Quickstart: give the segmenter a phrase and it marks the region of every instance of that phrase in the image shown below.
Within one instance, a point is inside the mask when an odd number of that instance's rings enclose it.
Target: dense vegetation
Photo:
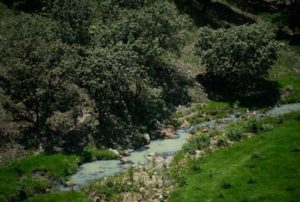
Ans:
[[[299,0],[284,1],[190,0],[0,0],[0,201],[90,201],[89,199],[109,201],[120,201],[132,194],[132,201],[153,199],[165,202],[170,195],[169,186],[178,188],[171,196],[170,201],[197,201],[201,200],[226,201],[255,201],[270,200],[291,201],[299,197],[299,179],[298,138],[299,112],[278,118],[264,118],[260,120],[253,118],[275,104],[300,102]],[[192,124],[216,119],[214,127],[195,127],[187,138],[188,142],[169,165],[164,164],[163,168],[155,169],[155,161],[144,167],[138,166],[116,176],[92,183],[88,186],[77,191],[67,192],[57,192],[60,186],[75,186],[67,177],[77,171],[80,164],[89,161],[118,159],[123,163],[131,150],[145,146],[152,139],[174,137],[176,127],[188,128]],[[234,114],[240,120],[232,124],[222,120]]]
[[[234,91],[241,91],[245,92],[245,88],[250,88],[259,80],[268,78],[270,68],[275,62],[277,58],[277,50],[274,39],[274,35],[267,26],[265,27],[254,25],[246,25],[231,28],[226,30],[222,29],[215,30],[207,28],[201,28],[196,45],[197,54],[201,56],[203,62],[207,68],[207,76],[215,77],[213,79],[224,80]]]
[[[178,52],[181,43],[180,32],[182,25],[171,4],[163,1],[135,1],[131,2],[115,1],[81,1],[65,0],[63,1],[36,1],[33,6],[31,1],[17,1],[7,4],[15,9],[5,17],[1,24],[1,35],[0,88],[2,118],[1,139],[2,143],[21,143],[28,147],[35,147],[39,146],[49,151],[60,149],[72,152],[84,147],[86,143],[92,140],[98,145],[111,146],[124,145],[134,147],[144,144],[140,134],[153,130],[156,122],[168,118],[175,105],[188,101],[186,88],[191,82],[176,71],[166,56],[167,52]],[[7,10],[5,5],[1,3],[1,10]]]

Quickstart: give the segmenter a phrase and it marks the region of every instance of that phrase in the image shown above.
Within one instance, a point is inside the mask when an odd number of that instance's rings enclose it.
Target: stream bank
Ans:
[[[246,117],[255,117],[258,119],[264,116],[279,116],[291,112],[300,110],[300,103],[293,104],[288,104],[275,107],[264,113],[254,112],[249,112],[245,115],[241,117],[234,114],[218,120],[214,120],[206,121],[192,125],[187,128],[181,128],[176,131],[178,138],[174,139],[166,139],[153,141],[144,149],[133,151],[130,156],[124,157],[123,161],[115,160],[95,161],[81,165],[79,171],[68,179],[75,185],[72,189],[78,189],[87,185],[93,181],[115,175],[119,173],[127,170],[132,167],[140,168],[147,167],[145,168],[153,167],[150,162],[154,162],[154,168],[165,166],[166,167],[169,163],[173,155],[180,150],[190,137],[189,135],[196,127],[208,127],[212,128],[218,126],[225,127],[228,123],[243,119]],[[61,190],[69,190],[72,188],[63,187],[62,185]]]

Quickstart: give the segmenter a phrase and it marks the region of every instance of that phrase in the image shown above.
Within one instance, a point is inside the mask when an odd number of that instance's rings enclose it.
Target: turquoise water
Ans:
[[[291,112],[300,110],[300,103],[295,103],[293,104],[289,104],[283,105],[276,107],[275,107],[267,112],[268,115],[272,116],[276,116],[284,114]]]
[[[213,121],[208,121],[199,123],[194,125],[187,129],[180,129],[176,131],[178,138],[174,139],[167,139],[151,141],[147,148],[143,150],[137,150],[132,152],[130,156],[124,158],[125,160],[130,161],[135,164],[144,164],[148,163],[146,155],[150,153],[171,155],[175,153],[181,149],[183,145],[187,142],[187,136],[195,127],[202,126],[211,126],[216,124],[216,121],[212,120]],[[121,165],[119,160],[103,160],[101,161],[95,161],[90,163],[86,163],[80,166],[80,168],[78,172],[70,177],[69,179],[75,183],[78,187],[86,185],[92,181],[108,176],[112,176],[120,172],[125,170],[131,166],[131,164],[125,164]],[[300,110],[300,103],[295,104],[288,104],[280,106],[275,107],[267,112],[266,114],[272,116],[276,116],[295,111]],[[233,115],[220,120],[221,121],[229,121],[238,119]]]

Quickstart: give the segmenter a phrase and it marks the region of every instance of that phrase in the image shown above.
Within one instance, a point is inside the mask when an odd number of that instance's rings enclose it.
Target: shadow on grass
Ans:
[[[260,80],[252,83],[251,88],[250,85],[245,85],[245,87],[237,87],[241,85],[227,84],[225,80],[203,74],[197,75],[197,80],[204,88],[207,94],[209,99],[217,101],[224,101],[234,103],[239,102],[241,106],[245,107],[254,108],[262,108],[271,106],[275,105],[278,101],[280,97],[279,85],[277,82],[266,80]]]
[[[200,10],[192,5],[192,3],[187,0],[174,0],[176,6],[179,12],[183,14],[187,15],[193,20],[196,25],[200,27],[203,26],[209,26],[207,25],[213,26],[213,25],[208,16]]]
[[[175,0],[175,4],[180,12],[189,15],[193,19],[197,26],[202,26],[209,25],[215,28],[224,27],[229,27],[233,25],[237,25],[250,24],[255,23],[255,21],[249,17],[239,13],[233,10],[229,7],[221,3],[217,2],[203,1],[195,1],[179,0]]]
[[[276,3],[273,1],[274,2],[262,1],[258,0],[254,1],[236,0],[228,0],[226,1],[233,5],[243,10],[254,14],[258,14],[266,12],[274,12],[279,9],[283,9],[281,8],[285,5]]]

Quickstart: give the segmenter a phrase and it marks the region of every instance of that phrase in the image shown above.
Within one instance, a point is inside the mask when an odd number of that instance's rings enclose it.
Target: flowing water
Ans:
[[[123,159],[131,162],[135,164],[144,164],[148,163],[146,155],[150,153],[171,155],[175,153],[181,149],[183,145],[187,142],[187,136],[195,127],[202,126],[212,126],[216,124],[216,120],[207,121],[196,124],[186,129],[180,129],[176,131],[178,138],[174,139],[167,139],[151,141],[147,148],[142,150],[137,150],[131,153],[131,155]],[[86,185],[92,181],[108,176],[111,176],[125,170],[131,166],[131,164],[122,164],[117,160],[102,160],[88,163],[81,165],[79,170],[76,174],[72,175],[69,179],[75,183],[79,187]],[[300,102],[295,104],[288,104],[275,107],[265,113],[271,116],[276,116],[280,115],[294,111],[300,110]],[[230,116],[222,119],[219,121],[233,121],[239,119],[233,115]],[[65,189],[63,186],[61,189]]]

